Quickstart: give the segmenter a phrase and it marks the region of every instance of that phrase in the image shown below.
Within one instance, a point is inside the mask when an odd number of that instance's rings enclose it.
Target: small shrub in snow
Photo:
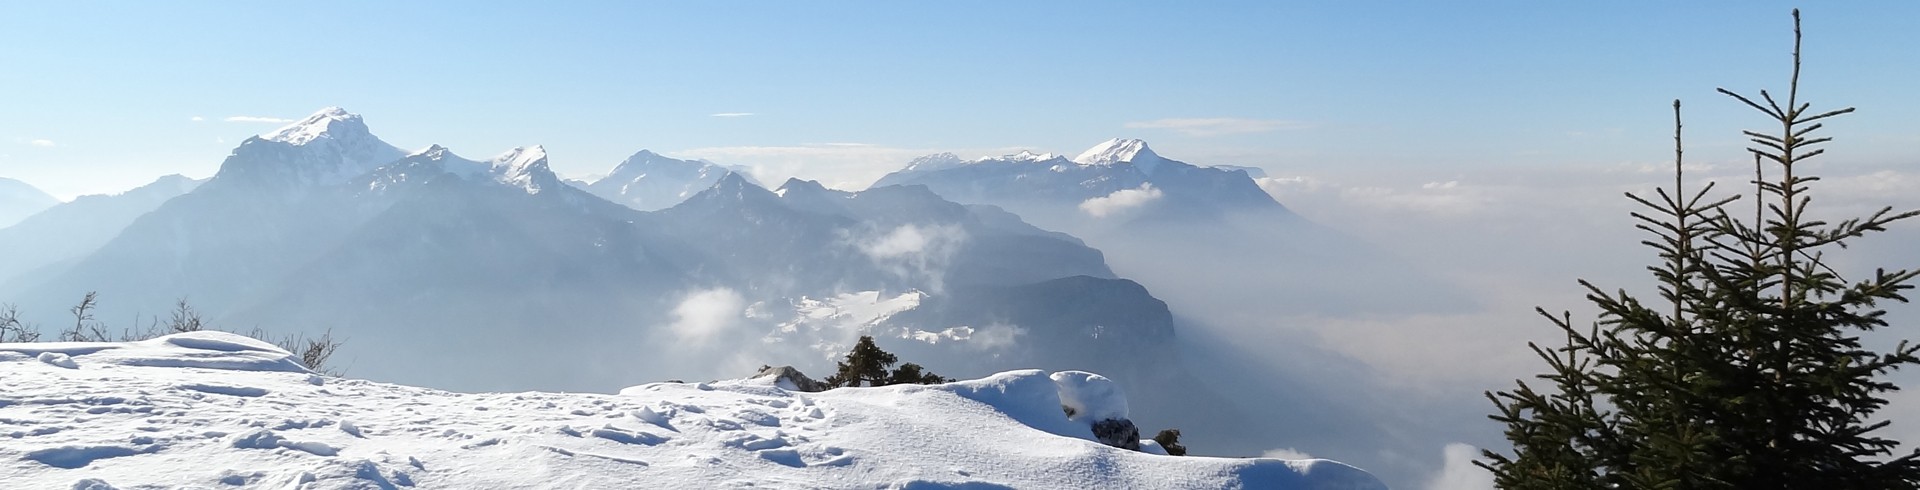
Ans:
[[[0,343],[33,342],[38,341],[40,334],[38,326],[22,322],[19,317],[18,308],[13,304],[0,305]]]
[[[1187,449],[1179,443],[1180,431],[1177,429],[1164,429],[1155,435],[1152,439],[1157,443],[1171,456],[1185,456],[1187,453]]]
[[[74,318],[74,326],[61,331],[59,337],[60,341],[71,341],[75,342],[86,341],[104,342],[109,340],[104,324],[95,320],[91,311],[97,306],[97,292],[88,291],[79,303],[69,309]]]

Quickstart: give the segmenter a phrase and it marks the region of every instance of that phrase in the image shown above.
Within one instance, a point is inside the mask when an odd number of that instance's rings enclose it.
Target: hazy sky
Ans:
[[[1164,155],[1197,163],[1257,165],[1272,169],[1442,170],[1469,165],[1541,166],[1651,162],[1667,158],[1665,106],[1675,97],[1689,101],[1693,129],[1722,136],[1753,120],[1711,90],[1721,84],[1744,90],[1785,85],[1790,5],[1772,2],[1604,3],[1201,2],[1180,4],[1111,2],[708,2],[681,4],[610,2],[582,5],[359,2],[10,2],[0,13],[0,175],[29,181],[60,197],[123,190],[168,172],[207,177],[238,141],[329,105],[363,114],[379,135],[405,148],[441,143],[468,157],[484,157],[518,145],[545,144],[563,175],[597,174],[641,148],[756,167],[764,181],[795,175],[858,188],[920,153],[951,150],[970,156],[1024,148],[1069,154],[1116,135],[1146,138]],[[1851,2],[1808,9],[1808,88],[1830,105],[1871,104],[1844,124],[1853,158],[1882,163],[1911,161],[1920,143],[1920,98],[1907,91],[1920,73],[1920,3]],[[1738,158],[1737,137],[1698,147],[1702,158]]]

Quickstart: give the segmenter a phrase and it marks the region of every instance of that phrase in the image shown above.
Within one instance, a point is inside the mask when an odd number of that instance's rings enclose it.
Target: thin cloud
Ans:
[[[295,122],[295,120],[291,119],[271,117],[249,116],[229,116],[223,120],[229,122],[254,123],[272,123],[285,124]]]
[[[1078,208],[1097,219],[1149,204],[1160,199],[1163,195],[1162,191],[1149,184],[1142,184],[1139,188],[1118,190],[1106,196],[1091,198],[1081,203]]]
[[[1199,137],[1304,129],[1312,126],[1307,123],[1298,121],[1263,119],[1223,118],[1168,118],[1159,120],[1127,122],[1124,126],[1130,129],[1163,129],[1170,130],[1186,135]]]
[[[1278,448],[1268,450],[1263,452],[1260,457],[1265,458],[1271,458],[1287,460],[1304,460],[1315,459],[1313,456],[1305,452],[1292,448]]]
[[[201,116],[193,116],[188,119],[192,122],[204,122],[205,118]]]
[[[55,147],[56,143],[50,140],[44,139],[37,139],[30,141],[30,145],[37,147],[49,148],[50,147]]]
[[[1496,488],[1493,473],[1472,464],[1480,455],[1479,448],[1463,443],[1452,443],[1444,447],[1444,467],[1440,472],[1432,476],[1427,483],[1426,490],[1479,490]]]
[[[744,112],[727,112],[723,113],[716,113],[709,115],[712,117],[731,118],[754,116],[756,113]]]

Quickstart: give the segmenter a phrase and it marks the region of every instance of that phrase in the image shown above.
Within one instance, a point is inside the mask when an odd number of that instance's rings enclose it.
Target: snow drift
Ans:
[[[784,390],[771,378],[695,383],[654,383],[627,388],[616,395],[553,393],[460,393],[321,376],[303,370],[287,352],[249,338],[217,332],[193,332],[140,342],[0,344],[0,475],[10,488],[223,487],[324,488],[708,488],[750,486],[782,488],[1261,488],[1340,489],[1385,488],[1369,474],[1334,461],[1173,457],[1123,450],[1093,442],[1084,420],[1070,419],[1061,408],[1070,404],[1080,413],[1126,414],[1125,399],[1091,373],[1014,371],[944,385],[841,389],[813,394]],[[502,362],[553,362],[530,357]]]

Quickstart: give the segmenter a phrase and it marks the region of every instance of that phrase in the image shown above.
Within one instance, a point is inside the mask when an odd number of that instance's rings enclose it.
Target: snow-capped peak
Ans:
[[[1115,163],[1136,161],[1145,157],[1159,158],[1143,140],[1115,138],[1108,140],[1089,149],[1073,159],[1074,162],[1085,165],[1110,165]]]
[[[1114,138],[1088,149],[1072,160],[1080,165],[1111,165],[1124,162],[1130,163],[1143,172],[1150,174],[1164,159],[1153,152],[1143,140]]]
[[[817,181],[803,180],[796,178],[790,178],[778,188],[773,191],[776,195],[783,197],[788,197],[790,193],[822,194],[828,191],[824,186]]]
[[[264,139],[296,145],[304,145],[315,140],[342,133],[361,134],[369,134],[366,126],[360,115],[349,113],[339,107],[327,107],[299,121],[260,136]]]
[[[1051,160],[1059,157],[1051,153],[1036,153],[1030,150],[1022,150],[1015,154],[1005,155],[997,157],[982,157],[974,160],[974,162],[1001,161],[1030,162],[1035,162]]]
[[[966,163],[963,159],[951,152],[945,152],[918,157],[910,161],[904,170],[911,171],[932,171],[955,167]]]
[[[408,155],[407,158],[424,157],[430,160],[438,160],[444,158],[448,152],[446,148],[438,144],[433,144],[428,147],[415,152]]]
[[[543,146],[537,145],[530,147],[516,147],[491,160],[494,167],[507,174],[522,174],[533,168],[546,166],[547,154]]]
[[[549,185],[557,183],[557,179],[548,166],[548,158],[543,146],[536,145],[531,147],[516,147],[490,160],[493,171],[499,181],[519,186],[531,194],[536,194]]]
[[[684,166],[692,166],[697,163],[670,158],[651,151],[643,149],[629,157],[613,168],[605,178],[620,181],[629,181],[649,174],[653,167],[663,164],[680,164]]]
[[[373,135],[361,117],[337,107],[328,107],[290,125],[245,141],[228,158],[207,188],[212,189],[241,188],[309,189],[318,186],[338,184],[408,155],[406,151],[396,148]],[[281,194],[291,198],[298,192]]]

